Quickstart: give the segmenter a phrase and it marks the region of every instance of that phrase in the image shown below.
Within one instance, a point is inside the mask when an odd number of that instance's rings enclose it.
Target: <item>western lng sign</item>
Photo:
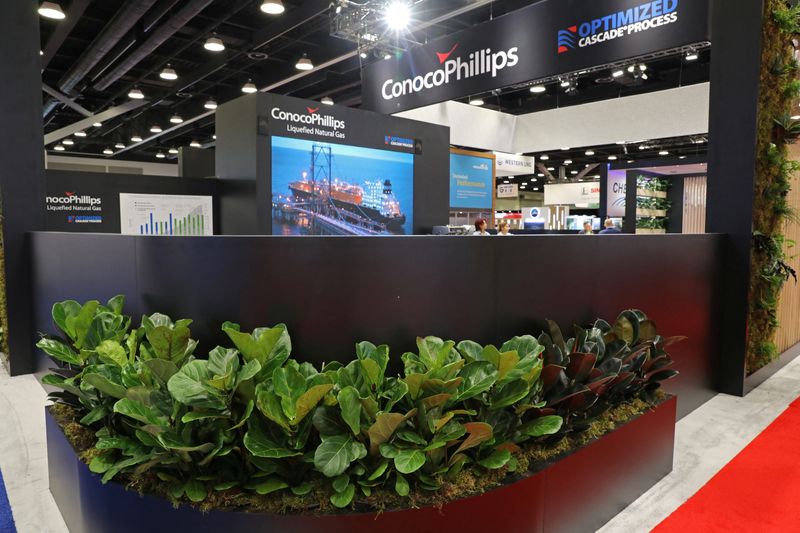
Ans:
[[[498,88],[521,84],[598,65],[616,62],[664,50],[709,41],[709,0],[546,0],[476,26],[412,49],[398,58],[374,62],[364,67],[362,74],[363,107],[388,114],[452,99],[485,93]]]

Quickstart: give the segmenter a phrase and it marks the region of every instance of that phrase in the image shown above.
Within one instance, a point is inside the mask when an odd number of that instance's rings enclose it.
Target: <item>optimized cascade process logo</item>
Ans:
[[[345,134],[343,131],[346,127],[345,121],[336,118],[332,115],[326,115],[319,113],[320,107],[314,108],[306,106],[305,109],[306,113],[298,113],[281,110],[280,107],[274,107],[271,111],[272,118],[278,120],[286,122],[286,131],[290,133],[312,135],[345,139]]]
[[[401,80],[389,79],[382,84],[381,95],[384,100],[390,100],[442,86],[447,85],[454,81],[459,81],[476,77],[487,76],[496,77],[501,70],[515,67],[519,62],[518,47],[513,47],[503,51],[494,51],[490,48],[475,51],[453,58],[451,58],[459,47],[459,43],[455,43],[450,49],[443,52],[435,52],[440,67],[423,74],[418,75]]]
[[[46,196],[46,207],[47,211],[67,211],[71,212],[82,211],[90,211],[97,212],[102,211],[102,202],[101,198],[88,195],[80,195],[73,191],[65,191],[63,195],[59,196]]]
[[[558,54],[566,53],[576,48],[584,48],[677,22],[679,0],[655,0],[638,6],[589,21],[574,25],[558,32],[557,43]]]

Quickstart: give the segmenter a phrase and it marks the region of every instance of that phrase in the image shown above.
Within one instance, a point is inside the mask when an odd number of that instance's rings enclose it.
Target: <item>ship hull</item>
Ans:
[[[356,205],[352,203],[333,198],[333,204],[337,207],[346,210],[358,216],[365,216],[376,222],[383,224],[390,230],[400,230],[406,221],[405,213],[399,217],[387,217],[383,215],[375,209],[360,205]],[[290,186],[289,188],[297,199],[304,201],[308,201],[312,200],[312,193]]]

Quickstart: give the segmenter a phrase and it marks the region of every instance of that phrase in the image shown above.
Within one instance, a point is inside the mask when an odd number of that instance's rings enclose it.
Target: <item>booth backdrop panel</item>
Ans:
[[[601,317],[613,320],[619,311],[636,306],[649,314],[667,335],[687,335],[690,339],[673,347],[673,355],[682,374],[670,384],[670,390],[679,393],[681,414],[690,411],[712,396],[712,361],[715,351],[720,238],[712,235],[682,236],[517,236],[513,239],[481,239],[446,237],[332,238],[235,237],[215,238],[191,237],[181,238],[35,233],[33,237],[36,319],[37,331],[53,331],[49,313],[53,302],[67,298],[79,300],[106,299],[120,292],[130,297],[126,312],[137,318],[143,313],[164,312],[175,318],[194,318],[193,335],[201,341],[200,355],[208,352],[216,343],[230,343],[219,328],[226,319],[241,323],[244,330],[284,322],[292,335],[294,356],[319,364],[331,360],[347,361],[354,357],[354,344],[362,339],[391,345],[395,372],[404,351],[415,351],[415,336],[424,335],[497,344],[513,336],[540,332],[543,318],[554,319],[566,329]]]
[[[50,231],[58,231],[92,233],[121,233],[119,193],[128,193],[216,196],[217,191],[217,180],[212,179],[100,173],[54,170],[46,170],[46,195],[60,197],[69,192],[79,196],[85,195],[101,199],[102,211],[96,212],[46,211],[46,228]],[[96,215],[102,215],[102,222],[95,224],[76,224],[67,222],[68,215]],[[214,209],[214,227],[217,234],[218,222],[217,209],[215,204]]]

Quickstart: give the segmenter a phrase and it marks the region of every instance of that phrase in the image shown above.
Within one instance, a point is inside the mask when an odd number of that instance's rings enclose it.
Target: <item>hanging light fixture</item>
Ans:
[[[166,80],[177,80],[178,78],[177,72],[168,64],[161,72],[159,75],[160,78]]]
[[[125,147],[126,146],[122,143],[116,143],[115,146],[116,149],[124,149]]]
[[[223,42],[220,38],[215,35],[213,35],[206,40],[204,44],[204,49],[214,52],[220,52],[225,50],[225,46]]]
[[[535,85],[530,88],[530,92],[536,94],[540,94],[546,92],[546,87],[543,85]]]
[[[482,98],[478,97],[471,97],[468,102],[470,105],[477,106],[482,106],[484,105],[484,101]]]
[[[150,129],[149,131],[153,133],[160,133],[163,131],[161,127],[157,124],[154,124]]]
[[[160,151],[156,154],[156,158],[163,159],[167,156],[162,152]]]
[[[545,161],[549,160],[549,156],[545,154],[540,157],[540,160]]]
[[[260,8],[262,12],[272,15],[276,15],[281,14],[286,10],[281,0],[264,0],[261,5]]]
[[[91,125],[94,127],[98,127],[96,128],[102,127],[102,122],[96,122]]]
[[[184,120],[177,114],[175,114],[169,119],[170,123],[177,124],[179,124],[183,122]]]
[[[88,135],[83,131],[78,131],[74,133],[75,137],[85,137]]]
[[[333,99],[328,96],[321,98],[321,103],[325,105],[334,105],[334,103]]]
[[[57,20],[61,20],[65,18],[65,15],[62,9],[58,3],[49,1],[43,1],[39,8],[38,13],[43,17]]]
[[[202,147],[201,143],[196,140],[192,140],[189,146],[193,148],[202,148]]]
[[[608,160],[612,161],[617,160],[617,156],[613,155],[609,155],[611,156],[608,156]]]
[[[103,154],[108,155],[113,155],[114,151],[109,148],[105,148],[103,151]]]
[[[210,99],[205,102],[204,107],[206,109],[213,110],[217,108],[218,106],[217,102],[213,99]]]
[[[133,135],[131,138],[131,141],[135,143],[137,143],[142,142],[143,138],[137,135]]]
[[[595,155],[595,152],[592,150],[587,150],[585,153],[586,156],[591,156]]]
[[[304,53],[301,58],[297,61],[296,65],[296,69],[304,71],[312,70],[314,67],[313,62],[308,58],[307,54]]]
[[[257,92],[257,88],[250,78],[242,87],[241,90],[243,93],[250,94]]]
[[[59,144],[60,145],[55,145],[53,149],[57,151],[65,151],[65,147],[64,146]]]
[[[139,88],[134,86],[130,91],[127,96],[132,99],[143,99],[146,97],[143,93]]]
[[[168,152],[171,154],[178,154],[179,152],[179,150],[173,147],[171,148],[169,148]]]
[[[623,76],[624,74],[624,70],[620,69],[619,69],[612,71],[612,77],[614,78],[618,78]]]
[[[694,49],[689,49],[686,54],[685,56],[685,60],[690,62],[692,61],[696,61],[699,57],[699,53]]]
[[[62,144],[67,145],[65,146],[70,146],[74,145],[74,141],[70,139],[67,138],[62,140]]]

